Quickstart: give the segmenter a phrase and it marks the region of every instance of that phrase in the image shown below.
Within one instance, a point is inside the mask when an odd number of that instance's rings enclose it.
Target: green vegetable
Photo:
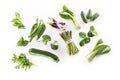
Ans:
[[[20,18],[20,14],[16,12],[15,15],[16,16],[13,20],[12,18],[13,26],[20,28],[18,29],[25,29],[25,27],[23,23],[22,24],[22,19]]]
[[[87,14],[86,17],[87,19],[91,19],[92,15],[92,11],[93,10],[89,9]]]
[[[81,38],[86,38],[86,33],[84,32],[80,32],[79,35]]]
[[[76,19],[76,17],[74,13],[65,6],[67,5],[63,5],[63,11],[59,12],[59,14],[62,18],[67,19],[71,19],[72,20],[74,24],[76,29],[80,29],[80,25]]]
[[[72,31],[65,31],[60,34],[60,35],[62,38],[66,43],[68,48],[69,54],[70,55],[74,55],[79,52],[79,50],[72,40],[71,41],[72,37]]]
[[[90,29],[87,34],[89,38],[90,37],[93,37],[98,35],[98,34],[95,29],[94,26],[90,26]]]
[[[85,45],[85,43],[84,39],[80,41],[79,44],[81,47]]]
[[[83,39],[86,45],[87,44],[90,42],[90,38],[88,37],[87,37]]]
[[[42,40],[45,45],[49,42],[47,41],[51,41],[51,37],[48,35],[43,35],[42,38],[44,40]]]
[[[96,56],[108,53],[111,49],[109,45],[107,45],[103,44],[103,43],[102,39],[99,39],[94,48],[90,53],[86,56],[89,62],[91,62],[94,58]]]
[[[17,43],[18,46],[27,46],[28,45],[28,41],[26,40],[23,39],[25,38],[21,37],[19,41]]]
[[[37,20],[39,19],[36,19],[36,23],[32,26],[29,37],[31,39],[29,41],[31,42],[34,37],[37,36],[37,40],[41,37],[44,32],[46,28],[44,23],[42,19],[39,21]]]
[[[93,21],[99,17],[99,15],[100,14],[96,13],[89,19],[92,21]]]
[[[13,62],[18,64],[15,68],[19,69],[20,68],[24,68],[26,70],[31,68],[31,66],[35,65],[33,63],[28,60],[30,59],[27,59],[26,55],[22,53],[18,56],[15,54],[13,54],[12,62],[13,60]]]
[[[81,13],[81,17],[84,23],[88,23],[88,21],[93,21],[99,17],[99,15],[100,14],[96,13],[93,15],[92,16],[92,11],[93,10],[89,9],[87,14],[86,16],[82,10]]]
[[[31,48],[30,50],[29,48],[29,53],[32,55],[42,55],[48,57],[49,57],[55,61],[55,62],[59,62],[59,58],[54,54],[47,51],[37,49],[33,48]]]
[[[81,17],[84,23],[88,23],[88,22],[85,15],[83,11],[81,11]]]
[[[59,46],[57,41],[54,41],[54,43],[51,43],[51,47],[53,50],[57,50]]]
[[[90,42],[90,38],[88,37],[84,38],[79,42],[79,44],[81,47],[84,46],[84,45],[89,43]]]

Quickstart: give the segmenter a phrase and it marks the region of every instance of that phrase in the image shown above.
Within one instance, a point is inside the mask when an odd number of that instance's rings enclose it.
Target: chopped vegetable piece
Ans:
[[[63,5],[63,11],[59,12],[59,14],[62,18],[67,19],[71,19],[73,22],[76,29],[80,29],[81,26],[80,25],[76,18],[75,14],[70,10],[65,6],[67,5]]]
[[[99,15],[100,14],[96,13],[89,19],[92,21],[93,21],[99,17]]]
[[[32,55],[42,55],[48,57],[49,57],[55,61],[55,62],[59,62],[59,58],[54,54],[47,51],[37,49],[33,48],[31,48],[30,50],[29,48],[29,53]]]
[[[87,14],[86,17],[87,19],[91,19],[92,15],[92,11],[93,10],[89,9]]]
[[[65,23],[66,22],[57,22],[54,18],[50,17],[48,18],[53,22],[49,22],[47,23],[51,25],[51,26],[60,30],[65,30],[65,25],[64,27]]]
[[[51,41],[51,37],[48,35],[43,35],[42,38],[44,40],[42,40],[45,45],[47,45],[48,41]]]
[[[37,40],[41,37],[44,32],[46,28],[44,23],[42,19],[39,21],[37,20],[39,19],[36,19],[36,23],[32,26],[29,37],[31,39],[29,41],[31,42],[34,37],[37,36]]]
[[[90,53],[86,56],[89,62],[91,62],[94,58],[96,56],[108,53],[111,49],[109,45],[107,45],[103,44],[103,43],[102,39],[99,39],[94,48]]]
[[[21,37],[19,41],[17,43],[18,46],[27,46],[28,45],[28,41],[26,40],[23,39],[25,38]]]
[[[79,52],[79,50],[72,40],[71,41],[72,37],[72,31],[65,31],[60,34],[60,35],[62,38],[66,43],[68,48],[69,54],[70,55],[74,55]]]
[[[12,18],[13,26],[18,27],[18,29],[25,29],[25,27],[23,23],[22,24],[22,19],[20,18],[20,14],[16,12],[15,15],[16,16],[13,20]]]
[[[18,56],[15,54],[13,54],[12,62],[13,60],[13,62],[18,64],[15,68],[19,69],[20,68],[24,68],[26,70],[31,68],[31,66],[35,65],[33,63],[28,60],[30,59],[27,59],[26,55],[22,53]]]
[[[84,23],[88,23],[88,22],[85,15],[83,11],[81,11],[81,17]]]
[[[51,47],[53,50],[57,50],[59,46],[57,41],[54,41],[54,43],[51,43]]]

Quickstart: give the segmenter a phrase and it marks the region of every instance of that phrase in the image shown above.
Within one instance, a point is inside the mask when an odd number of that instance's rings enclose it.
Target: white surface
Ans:
[[[120,40],[119,36],[120,32],[119,27],[120,27],[119,22],[120,13],[119,8],[119,0],[1,0],[0,3],[0,38],[1,36],[0,43],[0,56],[1,54],[0,61],[0,75],[1,73],[0,79],[3,80],[119,80],[120,78],[119,73],[120,75],[120,51],[119,46]],[[68,30],[72,30],[73,32],[74,42],[78,45],[79,41],[78,32],[83,31],[81,30],[86,31],[88,30],[90,25],[94,25],[99,34],[99,37],[95,38],[93,38],[91,42],[87,45],[82,48],[77,45],[78,47],[80,49],[80,53],[74,56],[68,56],[65,43],[64,42],[60,37],[59,35],[59,31],[53,28],[52,28],[48,25],[46,25],[47,29],[44,34],[48,34],[47,33],[51,35],[53,40],[51,41],[58,40],[59,40],[60,46],[59,50],[55,51],[51,50],[50,46],[49,45],[45,46],[42,42],[36,42],[35,40],[26,47],[18,47],[17,48],[16,43],[20,37],[20,36],[24,36],[27,39],[28,34],[31,27],[34,23],[37,17],[38,18],[42,18],[45,22],[49,21],[48,18],[50,16],[60,21],[64,21],[68,24],[66,26]],[[93,47],[95,43],[99,38],[103,39],[105,43],[110,45],[112,49],[111,52],[105,55],[95,58],[91,63],[87,63],[85,57],[90,51]],[[19,70],[14,68],[15,65],[14,65],[11,60],[13,52],[17,54],[22,53],[22,52],[26,54],[29,59],[36,65],[29,70],[25,71],[23,69],[19,69]],[[76,13],[76,15],[80,21],[82,28],[79,30],[75,30],[71,21],[67,21],[59,17],[58,12],[62,10],[62,5],[63,5],[66,4],[70,9]],[[60,62],[56,63],[49,59],[42,57],[32,56],[28,54],[28,48],[33,47],[50,51],[54,53],[60,57]],[[100,16],[97,20],[92,23],[85,25],[82,21],[79,15],[82,10],[86,12],[87,14],[87,12],[90,7],[94,12],[99,12]],[[21,30],[16,28],[12,26],[11,20],[15,17],[14,14],[15,12],[19,12],[23,21],[24,25],[25,23],[26,28],[25,30]]]

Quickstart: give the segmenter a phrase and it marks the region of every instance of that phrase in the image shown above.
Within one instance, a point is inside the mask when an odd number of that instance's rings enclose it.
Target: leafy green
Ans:
[[[48,35],[43,35],[42,38],[44,40],[42,40],[45,45],[49,42],[47,41],[51,41],[51,37]]]
[[[91,62],[94,58],[96,56],[108,53],[111,49],[109,45],[107,45],[103,44],[103,43],[102,39],[99,39],[96,44],[92,51],[86,56],[89,62]]]
[[[22,36],[17,43],[18,46],[27,46],[28,44],[28,40],[24,40],[24,38]]]
[[[97,31],[95,30],[94,26],[90,26],[90,29],[87,34],[89,38],[90,37],[93,37],[98,35]]]
[[[51,43],[51,49],[56,50],[58,49],[59,45],[58,46],[58,41],[53,41],[55,42]]]
[[[81,47],[85,45],[85,43],[84,39],[80,41],[79,44]]]
[[[83,39],[86,45],[87,44],[90,42],[90,38],[88,37],[87,37]]]
[[[80,32],[79,35],[81,38],[86,38],[86,33],[84,32]]]
[[[80,25],[76,18],[75,14],[70,10],[68,9],[66,5],[63,5],[63,11],[59,12],[60,17],[64,18],[65,19],[71,19],[72,20],[74,24],[76,29],[79,29],[80,27]]]
[[[41,37],[44,32],[46,28],[44,23],[42,19],[39,21],[37,20],[39,19],[36,19],[36,23],[32,26],[29,37],[31,39],[29,41],[31,42],[34,37],[37,36],[37,40]]]
[[[13,20],[12,18],[13,26],[20,28],[18,29],[25,29],[25,27],[23,23],[22,24],[22,19],[20,18],[20,14],[16,12],[15,15],[16,16]]]
[[[35,65],[33,63],[28,60],[30,59],[27,59],[25,54],[21,53],[18,57],[16,54],[13,54],[12,61],[15,63],[17,63],[17,66],[14,67],[18,69],[20,68],[24,68],[26,70],[31,68],[31,66]]]

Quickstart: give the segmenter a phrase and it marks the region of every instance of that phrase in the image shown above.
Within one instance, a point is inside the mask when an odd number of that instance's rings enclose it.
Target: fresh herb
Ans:
[[[43,35],[42,38],[44,40],[42,40],[45,45],[49,42],[47,41],[51,41],[51,37],[48,35]]]
[[[54,19],[55,18],[50,17],[48,18],[52,21],[50,22],[48,22],[48,24],[55,28],[59,29],[60,30],[65,30],[65,25],[64,27],[65,23],[66,22],[59,22]]]
[[[79,52],[79,50],[72,40],[71,41],[72,37],[72,31],[65,31],[60,34],[60,35],[62,38],[66,43],[68,48],[69,54],[70,55],[74,55]]]
[[[96,44],[93,50],[86,56],[89,62],[91,62],[94,58],[96,56],[108,53],[111,49],[109,45],[107,45],[103,44],[103,43],[102,39],[99,39]]]
[[[98,34],[95,29],[94,26],[90,26],[90,29],[87,34],[89,38],[90,37],[93,37],[98,35]]]
[[[58,41],[53,41],[55,42],[51,43],[51,47],[53,50],[57,50],[59,46],[58,43]]]
[[[88,23],[88,22],[83,11],[81,11],[81,17],[84,23]]]
[[[46,28],[44,23],[42,19],[39,21],[37,20],[39,19],[36,19],[36,23],[32,26],[29,37],[31,39],[29,41],[31,42],[34,37],[37,36],[37,40],[41,37],[44,32]]]
[[[22,36],[17,43],[18,46],[27,46],[28,44],[28,40],[24,40],[24,38]]]
[[[12,62],[13,60],[13,62],[18,64],[15,68],[19,69],[20,68],[24,68],[26,70],[31,68],[31,66],[35,65],[33,63],[28,60],[30,59],[27,59],[26,55],[22,53],[18,56],[15,54],[13,54]]]
[[[66,7],[66,5],[63,6],[63,11],[59,12],[59,14],[62,18],[67,19],[71,19],[73,22],[76,29],[80,29],[80,24],[78,22],[74,13]]]
[[[30,50],[29,48],[29,53],[32,55],[39,55],[49,57],[55,61],[55,62],[59,62],[59,58],[54,54],[50,52],[46,51],[33,48],[31,48]]]
[[[92,11],[93,10],[89,9],[87,15],[84,15],[86,14],[82,11],[81,10],[81,14],[80,14],[82,19],[84,23],[88,23],[88,21],[92,21],[96,20],[99,16],[99,15],[100,14],[96,13],[92,15]]]
[[[15,15],[16,16],[13,20],[12,18],[13,26],[20,28],[18,29],[25,29],[25,27],[23,23],[22,24],[22,19],[20,18],[20,14],[16,12]]]

